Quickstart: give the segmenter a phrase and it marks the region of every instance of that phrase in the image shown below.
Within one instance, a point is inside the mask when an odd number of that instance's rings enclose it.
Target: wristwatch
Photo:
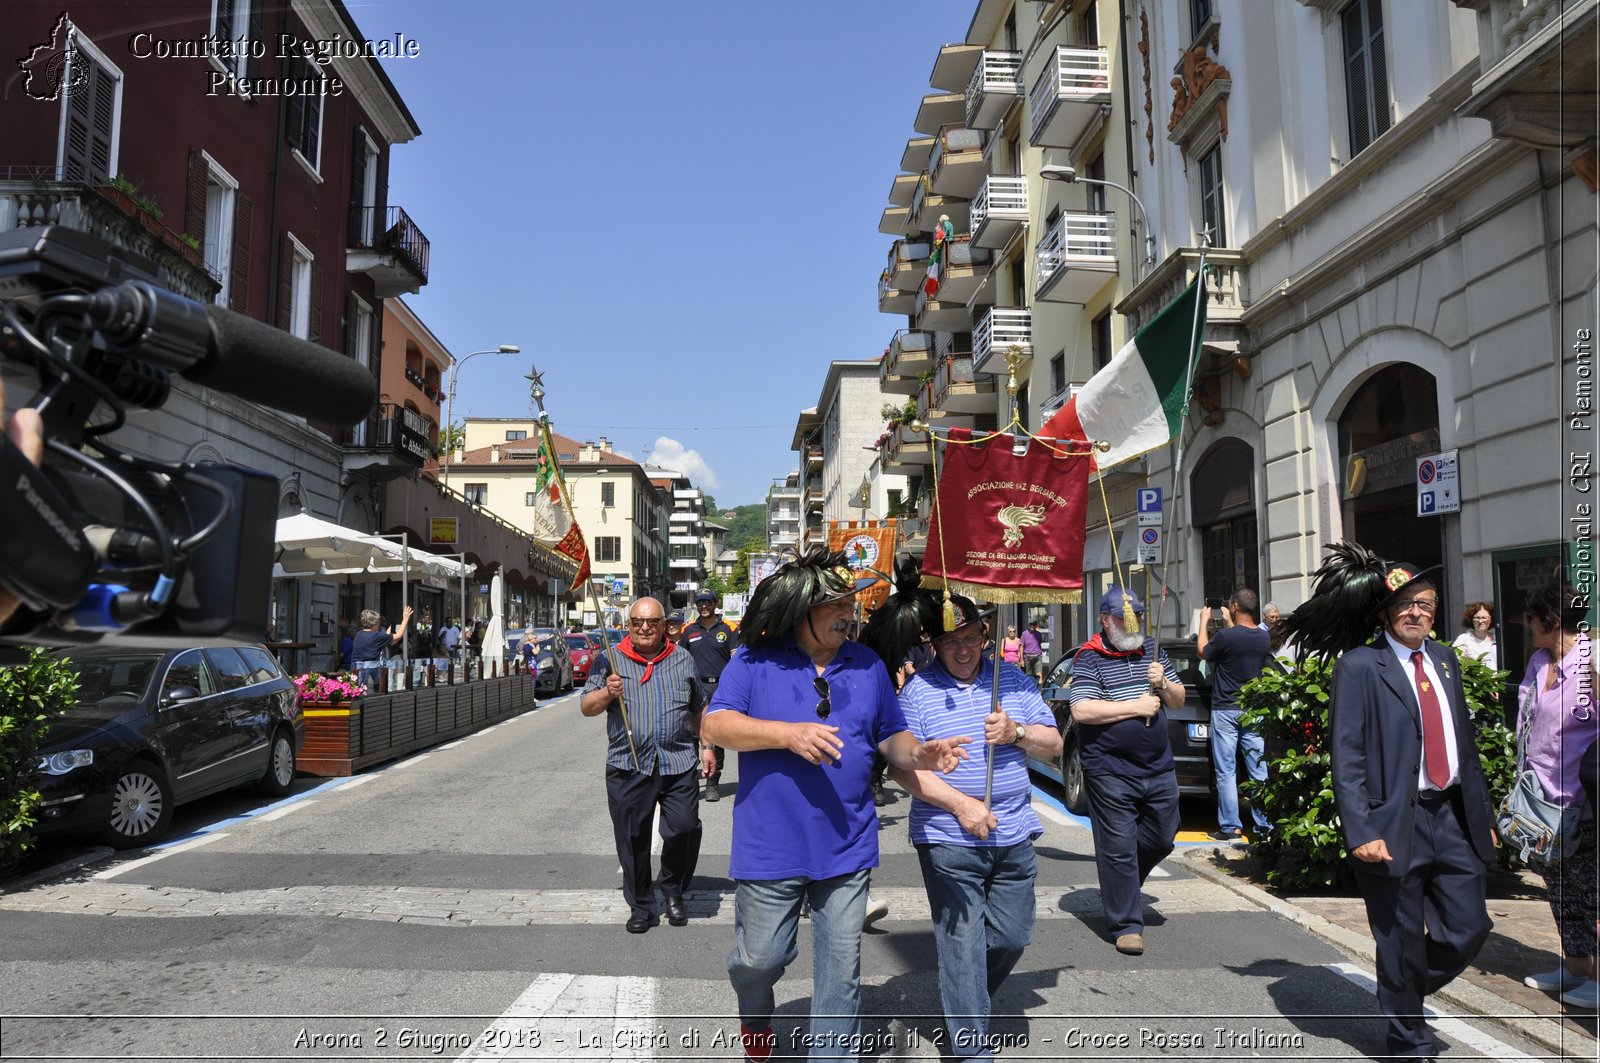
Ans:
[[[1024,741],[1026,734],[1026,729],[1025,725],[1017,722],[1012,744],[1020,745]]]

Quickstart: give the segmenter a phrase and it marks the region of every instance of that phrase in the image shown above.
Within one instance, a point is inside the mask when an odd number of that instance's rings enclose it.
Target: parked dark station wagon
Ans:
[[[280,796],[289,792],[306,729],[297,691],[273,655],[260,645],[159,650],[93,646],[60,651],[79,671],[78,703],[50,726],[37,761],[42,802],[36,832],[89,832],[116,848],[153,844],[168,830],[175,806],[237,785],[252,784],[268,795]]]

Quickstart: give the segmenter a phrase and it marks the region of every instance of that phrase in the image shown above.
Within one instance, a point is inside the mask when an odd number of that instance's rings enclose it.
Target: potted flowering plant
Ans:
[[[295,677],[292,681],[298,692],[301,703],[321,703],[336,704],[361,697],[366,692],[357,677],[351,672],[334,672],[330,673],[309,673]]]

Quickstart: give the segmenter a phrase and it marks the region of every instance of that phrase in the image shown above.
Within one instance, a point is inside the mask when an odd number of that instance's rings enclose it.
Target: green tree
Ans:
[[[768,510],[764,502],[736,507],[728,528],[725,544],[727,548],[743,551],[749,548],[763,550],[766,546]]]
[[[29,830],[36,822],[40,796],[37,786],[36,753],[51,722],[76,703],[77,674],[68,661],[37,647],[30,650],[26,661],[15,667],[0,669],[0,868],[16,862],[36,841]]]

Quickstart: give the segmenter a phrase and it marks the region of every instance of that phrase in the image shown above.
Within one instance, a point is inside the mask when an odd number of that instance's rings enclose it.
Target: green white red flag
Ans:
[[[1202,271],[1175,300],[1162,309],[1072,398],[1043,424],[1038,434],[1045,439],[1103,441],[1111,443],[1111,450],[1093,454],[1094,468],[1103,470],[1137,457],[1170,441],[1179,433],[1193,361],[1198,357],[1206,321]]]

